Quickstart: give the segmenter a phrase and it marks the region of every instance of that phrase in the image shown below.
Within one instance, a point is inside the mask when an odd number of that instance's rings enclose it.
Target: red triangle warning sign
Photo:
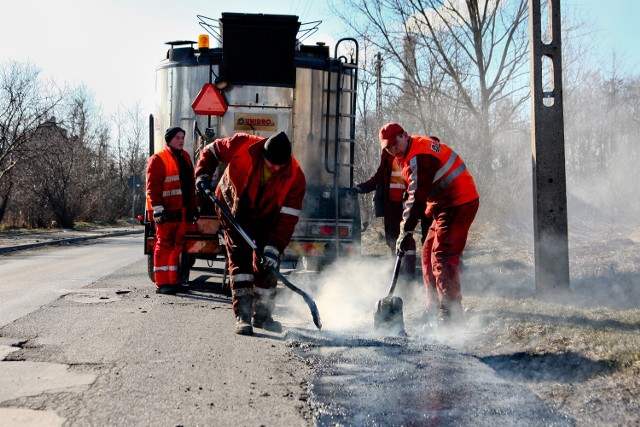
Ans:
[[[195,113],[199,115],[213,115],[220,116],[224,115],[228,108],[223,96],[217,88],[211,83],[207,83],[203,87],[192,104],[192,107]]]

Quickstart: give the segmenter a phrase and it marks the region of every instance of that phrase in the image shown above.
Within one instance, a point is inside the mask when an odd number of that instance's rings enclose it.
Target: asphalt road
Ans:
[[[0,257],[0,275],[2,282],[0,289],[0,326],[5,325],[33,311],[39,307],[55,300],[65,293],[79,289],[131,263],[131,259],[140,259],[140,235],[136,235],[120,238],[105,238],[90,247],[80,242],[78,236],[72,238],[76,243],[61,250],[57,249],[21,251],[10,256]],[[18,247],[26,245],[32,248],[35,243],[21,243]],[[41,240],[40,244],[44,245],[45,241]],[[15,250],[17,246],[10,247]]]
[[[47,303],[0,328],[0,380],[0,424],[37,426],[68,425],[76,426],[97,425],[175,426],[180,425],[311,425],[307,386],[311,367],[292,353],[279,335],[260,333],[253,338],[235,335],[229,299],[220,292],[219,279],[206,272],[193,271],[198,278],[197,290],[189,295],[168,296],[155,294],[153,285],[148,278],[139,235],[107,238],[78,246],[55,246],[5,255],[0,260],[1,268],[15,272],[1,289],[19,287],[28,277],[30,286],[46,280],[46,299],[37,299],[36,304]],[[92,260],[108,266],[99,271],[84,265]],[[3,299],[0,304],[6,312],[16,302]],[[76,266],[61,266],[62,260],[78,260]],[[119,255],[109,254],[114,247]],[[45,301],[57,292],[52,302]]]
[[[197,262],[191,276],[193,292],[176,296],[157,295],[147,275],[145,258],[142,252],[141,235],[104,238],[74,246],[55,246],[0,255],[0,266],[11,278],[8,287],[14,293],[28,277],[28,289],[46,281],[42,291],[25,290],[24,295],[49,295],[0,329],[0,419],[11,425],[47,426],[124,425],[147,426],[308,426],[511,425],[528,426],[573,425],[573,421],[555,413],[530,391],[502,379],[485,363],[440,344],[436,334],[422,334],[420,320],[411,315],[411,303],[404,307],[409,338],[380,337],[372,334],[370,306],[387,291],[387,273],[376,259],[343,266],[350,274],[328,270],[322,277],[296,272],[289,277],[317,300],[325,328],[317,332],[302,298],[280,287],[275,317],[286,327],[283,335],[259,331],[254,337],[236,336],[229,298],[221,291],[222,263]],[[3,312],[9,312],[15,303],[0,301]]]

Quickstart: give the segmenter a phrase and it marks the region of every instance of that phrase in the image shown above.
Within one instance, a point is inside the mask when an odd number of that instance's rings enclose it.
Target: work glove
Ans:
[[[273,269],[277,268],[279,257],[279,253],[278,249],[273,246],[265,246],[263,253],[263,258],[261,262],[264,268]]]
[[[412,232],[401,230],[401,231],[398,238],[396,242],[396,252],[399,256],[400,253],[404,253],[407,249],[409,239],[413,239]]]
[[[202,195],[206,195],[206,191],[211,189],[211,177],[208,175],[204,174],[197,177],[196,184],[197,191]]]
[[[166,222],[166,217],[163,211],[156,211],[158,212],[154,212],[153,217],[154,221],[158,224],[162,224]]]
[[[362,192],[360,188],[361,187],[355,186],[357,187],[352,187],[347,190],[348,195],[351,196],[356,196]]]

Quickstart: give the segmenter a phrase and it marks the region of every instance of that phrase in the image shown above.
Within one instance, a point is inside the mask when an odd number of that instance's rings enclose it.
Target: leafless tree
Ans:
[[[4,218],[12,193],[15,187],[17,169],[26,163],[34,144],[34,136],[37,130],[49,117],[62,98],[60,94],[52,83],[42,81],[39,76],[40,72],[36,67],[31,64],[11,61],[0,66],[0,222]]]
[[[637,118],[640,101],[640,75],[626,70],[624,61],[614,52],[609,63],[599,67],[592,66],[584,73],[585,79],[569,89],[565,104],[565,131],[568,187],[573,196],[582,199],[584,203],[578,214],[583,219],[594,219],[619,222],[624,218],[631,219],[640,207],[640,200],[636,188],[629,184],[629,178],[633,176],[640,160],[637,148],[637,136],[640,132],[640,123]]]
[[[382,52],[384,60],[385,120],[401,122],[409,133],[437,136],[450,145],[464,158],[484,199],[483,211],[501,211],[491,204],[497,185],[509,168],[505,156],[496,151],[496,146],[501,145],[515,134],[521,135],[521,127],[513,125],[528,114],[527,105],[529,94],[528,21],[528,1],[523,0],[346,0],[332,5],[333,12],[353,29],[358,37],[367,37],[374,48]]]
[[[378,91],[378,68],[382,66],[378,53],[368,38],[363,38],[360,42],[360,54],[357,111],[358,123],[356,136],[355,151],[356,163],[354,173],[355,184],[368,180],[377,169],[380,158],[380,146],[378,140],[378,131],[384,120],[380,111],[376,110],[377,100],[381,95]],[[371,221],[374,217],[373,194],[360,196],[361,216],[363,221]]]
[[[95,193],[101,188],[100,176],[97,172],[96,150],[93,145],[99,145],[99,140],[105,137],[104,128],[100,120],[101,112],[96,106],[91,95],[83,86],[70,90],[63,92],[63,99],[52,111],[56,116],[37,127],[33,135],[33,155],[22,169],[21,190],[31,195],[31,200],[44,200],[40,208],[49,211],[59,226],[72,229],[76,220],[89,218],[93,215]],[[25,205],[30,205],[26,200]]]
[[[142,213],[144,203],[144,178],[148,156],[148,122],[138,102],[126,110],[119,110],[114,117],[115,131],[115,137],[111,144],[111,149],[115,170],[117,171],[118,183],[117,189],[114,188],[113,196],[117,198],[117,205],[122,206],[124,210],[119,212],[119,216],[124,216],[133,209],[132,214]]]
[[[403,96],[397,101],[408,106],[403,112],[407,120],[421,132],[445,131],[451,137],[461,137],[465,133],[458,129],[462,124],[472,125],[474,142],[485,150],[497,132],[517,114],[528,97],[528,49],[527,0],[459,1],[424,0],[348,0],[335,10],[359,35],[369,31],[372,26],[380,36],[371,40],[384,52],[386,62],[397,65],[395,69],[388,67],[385,73],[390,93]],[[509,107],[498,116],[495,110],[507,98]]]
[[[33,180],[36,185],[34,190],[44,196],[59,226],[65,228],[73,228],[76,219],[81,215],[86,197],[96,185],[92,177],[91,164],[92,153],[78,136],[72,135],[53,121],[42,127],[41,142],[47,154],[38,157],[38,165],[33,175]]]
[[[144,173],[147,161],[149,156],[148,149],[148,123],[139,103],[137,103],[125,111],[119,110],[114,118],[116,129],[115,139],[112,144],[120,176],[123,180],[134,174]]]

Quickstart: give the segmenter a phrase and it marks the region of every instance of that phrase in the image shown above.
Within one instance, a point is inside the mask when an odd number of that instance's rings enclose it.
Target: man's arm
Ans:
[[[362,183],[356,185],[360,190],[361,193],[369,193],[375,190],[378,184],[383,184],[383,176],[386,164],[388,154],[384,150],[381,155],[380,163],[375,174],[368,180]]]
[[[282,208],[278,214],[277,220],[267,239],[267,244],[276,247],[282,253],[290,241],[299,219],[306,190],[306,179],[301,169],[299,169],[296,174],[294,181],[288,192]]]
[[[158,155],[153,155],[149,161],[146,172],[146,193],[151,205],[154,210],[159,207],[163,208],[158,210],[164,210],[163,186],[166,173],[163,161]]]
[[[209,182],[220,162],[214,152],[214,143],[209,144],[205,147],[201,153],[196,166],[195,173],[198,182],[204,179],[208,179]]]
[[[421,218],[423,217],[426,209],[428,198],[432,190],[434,176],[439,167],[439,163],[436,157],[425,154],[421,154],[410,159],[410,170],[407,194],[407,198],[405,201],[402,221],[401,226],[401,231],[413,232]]]

